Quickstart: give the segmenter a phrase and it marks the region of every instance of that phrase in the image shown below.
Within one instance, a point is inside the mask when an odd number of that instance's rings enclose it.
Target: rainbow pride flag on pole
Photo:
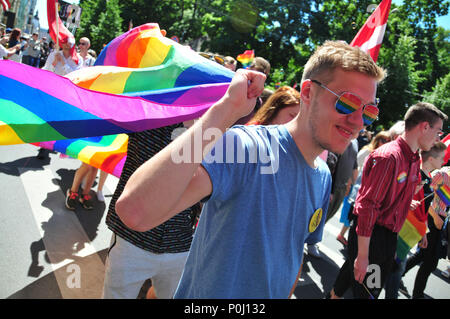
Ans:
[[[105,136],[120,133],[136,132],[173,124],[199,117],[213,104],[223,96],[233,76],[233,72],[162,36],[156,23],[142,25],[129,31],[110,42],[101,53],[94,67],[81,69],[70,74],[65,78],[50,72],[9,61],[0,61],[0,145],[30,143],[62,152],[115,175],[119,176],[126,154],[127,137]]]
[[[237,56],[237,60],[242,64],[244,68],[248,68],[250,66],[254,59],[255,55],[254,50],[246,50],[244,53],[240,54]]]
[[[447,216],[446,211],[447,207],[450,206],[450,167],[445,166],[438,170],[435,170],[432,174],[432,181],[430,187],[435,191],[435,195],[429,209],[433,211],[437,214],[445,217]]]
[[[425,236],[427,229],[426,219],[422,221],[418,219],[413,211],[408,211],[407,217],[398,235],[397,246],[397,259],[402,260],[406,259],[408,252]]]

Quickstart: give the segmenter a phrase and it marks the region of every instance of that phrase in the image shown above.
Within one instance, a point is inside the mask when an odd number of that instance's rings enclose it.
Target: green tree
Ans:
[[[80,5],[82,9],[82,13],[80,22],[80,26],[77,31],[76,37],[78,41],[81,37],[87,37],[92,41],[92,27],[98,25],[100,15],[104,10],[106,6],[106,0],[81,0]]]
[[[92,47],[95,51],[99,53],[103,48],[103,46],[107,44],[112,40],[123,33],[124,31],[122,28],[122,19],[120,13],[119,0],[106,0],[106,7],[104,11],[100,13],[97,25],[92,25],[91,30],[91,41]]]
[[[417,42],[413,37],[407,36],[396,38],[396,45],[391,49],[380,51],[378,63],[386,69],[387,73],[386,79],[379,85],[378,94],[380,101],[380,116],[379,123],[385,124],[386,129],[397,121],[403,118],[407,107],[411,105],[417,101],[417,88],[419,84],[423,79],[421,76],[421,72],[416,70],[418,63],[414,61],[414,50]]]
[[[274,88],[275,84],[290,85],[300,82],[304,65],[315,48],[326,40],[346,40],[349,44],[371,13],[367,11],[368,5],[373,4],[373,0],[312,0],[306,1],[274,0],[168,0],[164,1],[146,0],[121,0],[119,8],[113,12],[121,14],[122,32],[127,30],[130,21],[136,26],[146,23],[155,22],[168,31],[167,37],[178,36],[181,43],[189,44],[196,49],[235,57],[247,49],[254,49],[257,56],[262,56],[271,63],[272,71],[267,82],[268,86]],[[412,0],[403,2],[402,6],[392,5],[385,35],[377,63],[388,70],[388,78],[380,85],[379,93],[382,111],[378,124],[386,127],[404,116],[405,106],[415,103],[428,92],[432,92],[438,79],[442,79],[450,72],[449,39],[449,31],[436,26],[436,17],[448,14],[449,1],[435,0]],[[115,33],[109,30],[119,30],[116,24],[120,19],[106,17],[107,0],[81,0],[83,12],[79,35],[89,37],[98,47],[102,45],[114,37]]]
[[[435,105],[446,114],[450,114],[450,72],[447,75],[437,81],[437,83],[431,92],[426,92],[424,100]]]

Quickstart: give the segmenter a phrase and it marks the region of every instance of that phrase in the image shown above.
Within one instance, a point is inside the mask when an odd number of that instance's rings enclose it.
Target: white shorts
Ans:
[[[156,295],[160,299],[171,299],[178,285],[189,252],[173,253],[155,254],[137,247],[120,237],[113,234],[111,242],[111,247],[106,262],[106,266],[103,295],[104,299],[136,299],[141,288],[146,280],[151,278],[153,287]]]

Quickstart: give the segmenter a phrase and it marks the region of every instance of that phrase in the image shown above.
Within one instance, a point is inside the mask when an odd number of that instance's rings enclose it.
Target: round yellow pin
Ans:
[[[309,224],[309,231],[310,233],[314,232],[319,225],[322,218],[322,214],[323,212],[322,208],[318,208],[311,217]]]

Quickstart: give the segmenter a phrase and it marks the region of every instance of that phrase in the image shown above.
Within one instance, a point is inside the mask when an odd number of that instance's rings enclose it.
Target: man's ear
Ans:
[[[306,104],[309,105],[311,102],[311,89],[313,82],[312,84],[311,80],[305,80],[302,84],[300,93],[302,101]]]
[[[419,125],[421,132],[426,132],[427,130],[431,128],[431,126],[428,122],[424,121],[420,123],[419,124]]]

